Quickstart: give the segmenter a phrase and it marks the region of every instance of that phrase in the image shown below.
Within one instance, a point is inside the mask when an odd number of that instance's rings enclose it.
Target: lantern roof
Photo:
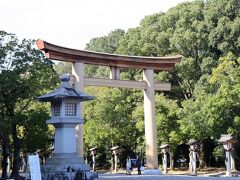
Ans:
[[[86,101],[94,99],[94,96],[91,96],[84,93],[80,91],[76,91],[69,82],[70,78],[71,77],[67,74],[64,74],[60,77],[61,81],[62,81],[60,86],[56,89],[46,94],[39,97],[38,98],[39,101],[49,102],[60,101],[64,99],[78,99],[81,101]]]
[[[220,143],[221,143],[234,142],[232,143],[236,142],[235,138],[230,134],[221,134],[221,136],[219,140],[217,141]]]
[[[115,146],[111,148],[111,150],[115,150],[119,148],[119,146]]]
[[[169,144],[162,144],[160,147],[160,149],[168,148],[169,146]]]
[[[198,143],[196,142],[198,141],[194,139],[190,139],[187,144],[190,145]]]
[[[89,149],[89,151],[93,151],[97,149],[97,147],[92,147],[94,148]]]

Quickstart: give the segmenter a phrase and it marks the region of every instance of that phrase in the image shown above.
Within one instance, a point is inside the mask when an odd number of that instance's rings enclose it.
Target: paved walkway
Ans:
[[[132,175],[114,174],[99,174],[99,180],[129,180],[127,179],[132,180],[236,180],[240,179],[240,177],[228,177],[220,176],[216,177],[202,176],[193,176],[177,175],[179,176],[173,175]]]

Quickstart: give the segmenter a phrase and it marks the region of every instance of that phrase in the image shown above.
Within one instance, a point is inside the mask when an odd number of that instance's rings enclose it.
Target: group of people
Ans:
[[[126,173],[127,175],[131,175],[132,168],[132,164],[130,156],[128,156],[126,162]],[[141,175],[141,170],[142,164],[141,163],[141,159],[138,155],[136,159],[136,164],[138,171],[138,175]]]

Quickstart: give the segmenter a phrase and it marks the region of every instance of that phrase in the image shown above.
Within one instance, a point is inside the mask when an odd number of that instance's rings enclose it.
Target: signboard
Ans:
[[[28,161],[30,170],[31,180],[42,180],[41,175],[40,167],[40,163],[38,154],[34,155],[29,155],[28,157]]]

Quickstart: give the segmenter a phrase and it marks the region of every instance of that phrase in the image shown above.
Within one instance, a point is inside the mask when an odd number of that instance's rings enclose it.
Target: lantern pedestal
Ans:
[[[193,171],[193,175],[197,175],[197,164],[196,163],[197,161],[196,156],[197,158],[197,154],[194,150],[192,153],[192,159],[193,163],[192,161]]]
[[[90,149],[90,150],[92,157],[92,170],[95,171],[95,159],[96,149],[98,148],[95,147],[93,148]]]
[[[78,176],[87,176],[87,179],[90,179],[92,177],[97,177],[97,173],[94,173],[90,172],[90,166],[84,162],[84,158],[78,155],[76,151],[76,140],[75,138],[76,132],[75,128],[77,124],[77,121],[79,125],[79,123],[83,121],[82,120],[75,118],[75,120],[70,120],[66,121],[58,119],[55,118],[47,121],[48,124],[52,124],[55,128],[55,134],[54,153],[53,157],[51,157],[46,160],[46,164],[43,166],[44,176],[47,177],[51,176],[52,178],[56,178],[60,179],[63,175],[63,178],[67,177],[69,180],[72,179],[76,178]]]
[[[83,157],[81,157],[75,153],[69,154],[71,153],[66,154],[66,153],[62,154],[54,154],[54,156],[47,159],[46,161],[46,165],[44,165],[44,170],[48,172],[61,172],[59,171],[66,172],[70,172],[79,170],[86,171],[90,171],[90,166],[87,164],[85,164]]]
[[[117,167],[117,163],[118,159],[117,161],[117,155],[119,152],[119,146],[116,146],[111,148],[112,153],[114,156],[113,162],[112,162],[114,165],[114,172],[115,174],[118,170]]]
[[[164,153],[163,156],[163,164],[164,170],[164,174],[167,174],[167,153]]]
[[[188,143],[187,143],[189,146],[190,153],[189,154],[189,160],[190,158],[189,166],[190,174],[194,176],[198,175],[197,174],[197,163],[196,165],[197,159],[197,151],[199,150],[199,146],[198,142],[194,139],[190,139]]]
[[[53,157],[47,159],[46,162],[45,168],[47,172],[64,171],[71,169],[71,171],[75,171],[79,169],[83,170],[84,171],[90,171],[90,166],[86,164],[85,163],[83,158],[78,155],[77,156],[76,137],[76,132],[75,127],[76,129],[77,124],[83,123],[83,120],[80,118],[63,118],[65,119],[59,118],[54,117],[46,122],[48,123],[46,124],[52,124],[55,128],[54,152],[54,153]]]
[[[167,152],[169,152],[169,145],[168,144],[164,144],[160,146],[161,152],[163,155],[163,164],[164,174],[167,174]]]
[[[231,158],[231,154],[230,151],[234,149],[234,143],[238,142],[237,141],[231,134],[221,134],[221,138],[218,141],[218,142],[223,144],[223,147],[226,152],[225,165],[226,163],[226,176],[228,176],[228,177],[232,176],[231,173],[231,160],[234,160]]]
[[[231,176],[231,171],[230,158],[230,151],[226,151],[226,157],[225,161],[226,165],[226,176]]]

